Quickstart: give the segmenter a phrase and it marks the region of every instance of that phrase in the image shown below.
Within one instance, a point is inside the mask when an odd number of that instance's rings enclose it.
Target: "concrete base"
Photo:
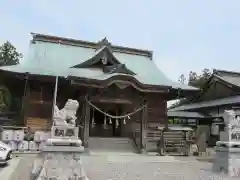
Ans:
[[[212,171],[215,172],[219,172],[227,174],[232,177],[240,177],[240,149],[238,148],[220,147],[216,147],[216,154],[213,162]]]
[[[84,147],[82,146],[77,147],[71,146],[45,146],[42,151],[45,152],[69,152],[80,153],[84,152]]]
[[[53,139],[48,139],[47,144],[47,145],[43,147],[41,154],[42,155],[43,163],[36,162],[33,166],[32,177],[37,177],[37,180],[47,179],[51,179],[68,180],[75,179],[88,180],[88,179],[83,169],[82,164],[80,159],[80,155],[84,152],[84,148],[81,144],[81,140],[77,139],[66,139],[51,138]],[[66,144],[73,144],[76,146],[71,146]],[[53,145],[53,144],[57,144],[58,145]]]
[[[80,146],[82,145],[82,141],[80,139],[74,138],[49,138],[46,143],[47,145],[52,146],[68,146],[74,144],[76,146]]]
[[[64,152],[57,151],[44,151],[43,154],[44,158],[44,162],[42,166],[41,171],[39,175],[37,180],[41,180],[45,178],[50,178],[62,180],[69,179],[73,178],[72,179],[76,178],[77,179],[88,180],[88,179],[82,166],[82,163],[80,158],[81,152],[77,152],[71,151],[73,152],[68,151]]]

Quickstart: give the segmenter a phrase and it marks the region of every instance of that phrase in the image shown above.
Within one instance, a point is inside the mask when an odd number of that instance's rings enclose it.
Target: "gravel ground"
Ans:
[[[129,161],[129,157],[125,156],[126,157],[118,157],[121,158],[121,162],[111,162],[107,159],[102,157],[93,156],[89,157],[83,157],[83,162],[85,170],[90,180],[214,180],[224,180],[237,179],[235,178],[231,178],[224,175],[215,174],[211,172],[211,168],[212,164],[211,163],[201,162],[197,161],[190,157],[188,162],[186,159],[184,161],[166,162],[151,162],[146,160],[142,161]],[[126,158],[126,162],[124,164],[123,158]]]
[[[237,178],[231,178],[224,175],[214,174],[211,171],[211,163],[197,161],[192,157],[176,157],[177,161],[169,162],[152,161],[153,156],[149,157],[145,156],[126,156],[122,155],[98,156],[89,156],[85,155],[82,157],[83,165],[89,179],[90,180],[214,180],[231,180]],[[10,180],[30,180],[30,174],[33,160],[37,157],[31,157],[21,157],[21,160],[17,169]],[[159,157],[155,157],[157,158],[162,159]]]

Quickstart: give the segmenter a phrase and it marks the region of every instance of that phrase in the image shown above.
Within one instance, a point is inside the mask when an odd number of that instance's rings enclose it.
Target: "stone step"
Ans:
[[[114,150],[118,151],[120,150],[129,151],[133,151],[133,149],[132,140],[128,138],[90,138],[89,141],[89,149],[93,149],[110,150]]]

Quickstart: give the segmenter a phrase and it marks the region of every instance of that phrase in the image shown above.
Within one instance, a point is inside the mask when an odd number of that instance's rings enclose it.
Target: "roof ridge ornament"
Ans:
[[[103,54],[101,58],[101,61],[103,65],[107,65],[108,61],[108,58],[106,52],[103,52]]]
[[[97,46],[96,51],[101,48],[105,46],[106,47],[111,51],[111,44],[107,39],[105,36],[104,38],[97,43]]]

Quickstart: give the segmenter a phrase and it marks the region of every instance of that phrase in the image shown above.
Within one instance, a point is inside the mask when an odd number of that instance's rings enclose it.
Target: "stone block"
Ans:
[[[19,143],[18,146],[18,150],[21,151],[28,151],[29,146],[29,142],[27,141],[23,141]]]
[[[217,172],[223,172],[229,175],[230,176],[236,177],[240,177],[240,114],[235,114],[237,113],[233,110],[228,110],[230,111],[225,111],[224,116],[224,121],[226,124],[225,131],[220,133],[220,141],[217,142],[215,147],[216,153],[213,164],[212,169],[212,171]]]
[[[24,140],[24,130],[17,130],[13,132],[13,140],[17,142],[20,142]]]
[[[34,141],[29,141],[29,150],[32,151],[37,151],[38,149],[38,144]]]
[[[82,153],[70,152],[47,152],[49,153],[44,153],[44,158],[45,158],[42,170],[40,174],[39,178],[42,177],[65,179],[69,179],[75,177],[82,179],[87,179],[84,169],[83,170],[80,154]]]
[[[7,142],[14,140],[13,139],[13,130],[4,130],[2,133],[2,141]]]
[[[61,137],[74,138],[72,137],[78,138],[78,131],[79,131],[78,127],[72,126],[53,126],[51,130],[51,138],[63,138]]]

